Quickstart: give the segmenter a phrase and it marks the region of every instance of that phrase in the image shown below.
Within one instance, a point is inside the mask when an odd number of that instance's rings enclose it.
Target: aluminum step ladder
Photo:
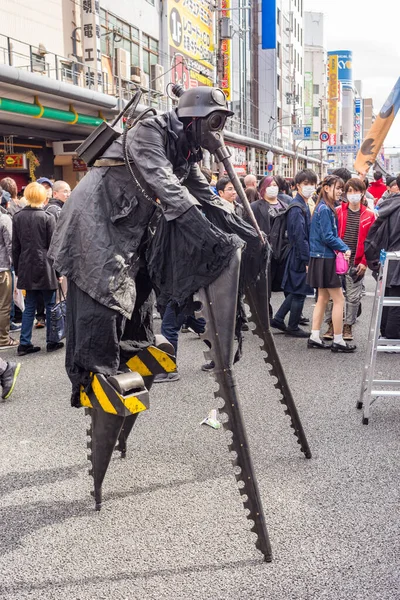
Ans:
[[[400,251],[392,252],[386,252],[382,250],[380,256],[380,261],[381,265],[378,277],[369,331],[366,360],[361,388],[360,398],[356,405],[357,409],[363,408],[363,416],[362,423],[367,425],[369,421],[369,417],[370,407],[378,397],[400,397],[400,380],[390,380],[374,379],[376,364],[377,354],[381,352],[388,352],[400,354],[400,339],[386,339],[380,338],[380,329],[383,307],[400,307],[400,297],[391,297],[385,296],[385,292],[389,266],[390,262],[400,261]],[[391,387],[396,389],[387,389],[387,387]]]

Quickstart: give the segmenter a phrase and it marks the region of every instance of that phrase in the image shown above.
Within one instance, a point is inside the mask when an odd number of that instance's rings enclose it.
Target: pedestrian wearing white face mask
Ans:
[[[262,199],[252,203],[252,208],[254,215],[261,230],[266,234],[269,240],[271,228],[277,215],[284,212],[287,208],[288,204],[278,197],[279,191],[279,180],[275,177],[269,176],[264,179],[260,187],[259,192]],[[272,255],[269,270],[269,300],[271,296],[271,292],[277,292],[282,291],[282,280],[284,272],[284,264],[279,264]],[[271,303],[269,302],[269,314],[271,319],[273,313]],[[292,198],[288,197],[289,201]]]
[[[361,300],[364,277],[367,267],[367,262],[364,252],[364,243],[370,229],[376,218],[373,210],[369,209],[365,197],[366,187],[363,181],[357,178],[351,178],[346,184],[344,190],[347,197],[347,202],[343,202],[337,209],[338,227],[338,235],[351,250],[348,273],[342,276],[342,282],[345,293],[345,313],[343,329],[343,340],[348,341],[353,340],[353,332],[352,328],[356,321]],[[323,339],[333,339],[332,316],[332,307],[328,305],[326,313],[326,321],[329,326]]]
[[[289,206],[291,207],[287,215],[287,234],[290,245],[290,250],[287,258],[282,285],[284,291],[287,295],[284,301],[271,321],[271,326],[285,332],[285,334],[293,337],[304,338],[309,337],[309,333],[299,327],[302,316],[302,312],[306,296],[313,293],[313,289],[306,282],[307,273],[310,256],[309,238],[311,217],[308,205],[308,200],[315,192],[317,181],[317,176],[312,170],[306,169],[296,174],[294,181],[297,189],[297,194]],[[284,319],[290,313],[288,325],[285,324]]]

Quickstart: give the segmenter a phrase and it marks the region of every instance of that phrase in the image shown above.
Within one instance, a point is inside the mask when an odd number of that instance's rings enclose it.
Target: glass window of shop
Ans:
[[[143,52],[143,69],[146,74],[150,74],[150,66],[159,62],[158,59],[158,54],[159,50],[158,41],[152,38],[147,35],[143,34],[142,36]]]
[[[139,66],[139,30],[111,13],[101,9],[100,12],[101,36],[101,47],[102,53],[113,58],[116,48],[123,48],[129,52],[132,66]]]

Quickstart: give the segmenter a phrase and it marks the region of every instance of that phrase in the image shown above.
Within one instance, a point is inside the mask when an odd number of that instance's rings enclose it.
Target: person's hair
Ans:
[[[279,191],[284,193],[288,195],[290,195],[290,189],[289,184],[284,178],[280,176],[276,176],[275,179],[278,185]]]
[[[201,168],[201,172],[204,176],[209,184],[211,183],[212,179],[212,173],[210,169],[203,167]]]
[[[346,183],[349,179],[353,178],[351,173],[347,168],[341,167],[340,168],[334,169],[331,174],[339,177]]]
[[[24,196],[26,200],[28,205],[35,206],[40,206],[44,204],[47,198],[47,192],[43,185],[39,184],[36,182],[32,182],[26,186],[24,192]]]
[[[267,187],[269,187],[274,181],[278,186],[279,189],[279,185],[275,176],[268,176],[266,177],[265,177],[262,184],[259,189],[259,192],[262,199],[264,199],[265,194]]]
[[[240,182],[243,188],[245,188],[245,178],[243,177],[239,177]]]
[[[361,180],[363,179],[355,178],[350,178],[345,184],[344,190],[346,194],[351,186],[354,190],[363,193],[361,194],[365,194],[366,190],[366,188],[365,183]]]
[[[396,181],[397,185],[399,188],[400,190],[400,172],[396,177]]]
[[[266,178],[266,176],[262,176],[259,182],[258,181],[258,185],[257,188],[260,193],[260,190]]]
[[[248,187],[249,187],[250,184],[255,181],[257,184],[257,179],[255,175],[253,174],[247,174],[244,178],[245,186]],[[254,187],[253,185],[252,187]]]
[[[317,201],[316,206],[323,200],[324,200],[328,207],[335,213],[335,201],[329,198],[327,193],[325,189],[325,185],[329,187],[334,186],[335,190],[338,186],[339,187],[343,188],[344,182],[339,176],[335,175],[327,175],[324,179],[321,184],[321,188],[319,196]]]
[[[62,180],[57,180],[59,181],[54,182],[52,190],[53,194],[58,192],[66,185],[68,185],[67,182],[66,182]]]
[[[254,202],[254,201],[258,200],[258,193],[256,188],[252,187],[249,187],[245,189],[245,193],[250,203]]]
[[[18,193],[18,189],[15,180],[9,177],[5,177],[7,178],[3,178],[0,182],[0,187],[11,195],[11,198],[16,198]]]
[[[390,175],[386,177],[386,186],[388,186],[388,187],[393,184],[393,182],[397,179],[393,176]]]
[[[297,186],[307,181],[308,183],[316,185],[318,180],[316,174],[313,170],[309,169],[304,169],[296,173],[296,174],[294,178],[295,185]]]
[[[226,176],[219,178],[216,184],[216,187],[217,193],[221,191],[224,191],[225,187],[231,182],[230,178]]]
[[[375,171],[373,174],[374,180],[376,181],[381,180],[379,179],[383,178],[383,176],[382,172],[379,171]]]
[[[295,180],[293,179],[294,178],[290,179],[288,183],[289,183],[290,188],[295,188],[296,186]]]

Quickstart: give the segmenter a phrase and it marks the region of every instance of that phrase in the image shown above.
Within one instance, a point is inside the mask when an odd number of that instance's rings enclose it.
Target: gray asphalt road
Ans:
[[[297,445],[259,351],[256,336],[245,333],[244,356],[237,368],[243,410],[274,555],[272,564],[263,563],[246,520],[228,456],[225,433],[199,424],[215,404],[212,378],[201,370],[203,344],[191,334],[181,335],[179,364],[182,380],[153,388],[151,410],[140,416],[131,436],[127,460],[113,459],[103,486],[105,502],[101,513],[95,513],[89,491],[92,485],[87,473],[85,429],[89,422],[81,410],[69,409],[69,384],[63,369],[64,352],[25,357],[16,390],[10,401],[0,405],[1,438],[0,443],[0,596],[1,600],[49,599],[84,600],[104,599],[135,600],[258,600],[393,600],[400,598],[399,499],[399,399],[381,399],[373,405],[369,426],[361,425],[361,413],[355,409],[362,373],[372,296],[363,299],[363,313],[355,329],[359,352],[349,356],[306,350],[304,340],[291,340],[277,333],[276,341],[312,451],[313,460],[305,460]],[[399,369],[398,355],[384,355],[379,362],[380,373],[394,378]],[[313,299],[307,299],[305,314],[311,316]],[[44,333],[35,332],[35,341],[43,341]]]

